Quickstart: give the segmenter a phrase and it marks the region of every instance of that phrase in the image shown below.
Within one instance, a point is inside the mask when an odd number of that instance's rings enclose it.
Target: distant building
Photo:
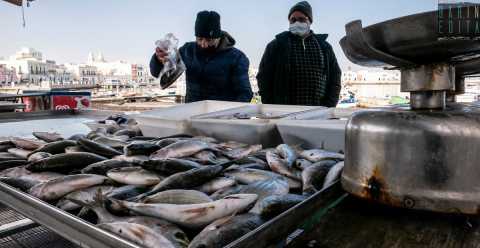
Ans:
[[[70,73],[73,80],[78,82],[81,84],[98,84],[99,82],[99,77],[98,72],[96,67],[94,66],[83,64],[72,64],[68,63],[64,65],[66,69],[67,72]]]
[[[4,64],[0,64],[0,86],[14,86],[17,82],[18,84],[18,79],[15,68],[9,68]]]
[[[47,63],[42,57],[42,53],[32,48],[23,48],[7,60],[0,61],[1,64],[5,64],[8,68],[14,67],[18,78],[20,82],[33,84],[38,85],[44,81],[48,81]]]
[[[23,48],[7,59],[0,60],[0,64],[4,64],[7,69],[15,71],[15,82],[37,86],[40,86],[52,84],[63,84],[72,80],[71,73],[67,71],[66,66],[57,65],[55,61],[44,59],[42,53],[33,48]]]
[[[347,70],[342,73],[342,89],[345,93],[347,91],[354,94],[356,98],[374,98],[387,99],[396,96],[407,97],[409,94],[400,91],[400,71],[371,71],[365,70],[355,71]]]
[[[141,64],[131,64],[131,80],[136,83],[141,85],[146,84],[152,83],[153,81],[153,77],[151,76],[149,71],[146,66],[145,66]]]

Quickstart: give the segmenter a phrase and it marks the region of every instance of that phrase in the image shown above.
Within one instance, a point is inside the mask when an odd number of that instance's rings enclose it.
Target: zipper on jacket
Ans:
[[[305,38],[302,38],[302,43],[304,51],[306,50],[305,43]]]

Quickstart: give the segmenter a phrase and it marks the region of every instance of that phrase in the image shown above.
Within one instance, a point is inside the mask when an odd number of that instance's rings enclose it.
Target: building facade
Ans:
[[[371,71],[365,70],[355,71],[347,70],[342,73],[342,89],[345,93],[347,91],[354,94],[356,98],[369,98],[388,99],[395,96],[404,97],[408,97],[408,93],[401,92],[400,83],[400,71]]]
[[[14,86],[17,82],[18,84],[18,79],[15,68],[8,68],[7,65],[3,64],[0,64],[0,87],[10,86]]]

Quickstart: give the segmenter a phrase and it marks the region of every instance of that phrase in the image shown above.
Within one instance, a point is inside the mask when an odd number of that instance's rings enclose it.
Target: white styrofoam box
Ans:
[[[275,124],[279,119],[294,113],[311,110],[319,107],[303,106],[279,105],[266,105],[260,104],[258,105],[252,105],[220,111],[208,114],[193,116],[191,120],[192,130],[198,135],[210,136],[222,140],[231,140],[251,144],[261,144],[265,147],[272,147],[281,143],[281,138]],[[227,119],[237,113],[240,114],[252,114],[250,115],[261,114],[273,119]]]
[[[318,109],[314,109],[309,111],[305,111],[300,113],[296,113],[291,115],[284,118],[282,119],[295,120],[334,120],[332,119],[348,120],[348,119],[352,114],[356,112],[361,111],[361,109],[349,108],[351,109],[341,108],[320,108]]]
[[[330,151],[334,151],[336,152],[345,150],[345,128],[348,120],[279,120],[276,124],[278,130],[284,143],[292,145],[301,145],[302,147],[310,149],[315,148],[321,148]]]
[[[329,108],[327,109],[317,109],[294,114],[283,119],[277,122],[277,128],[281,136],[284,143],[296,145],[301,145],[307,148],[322,148],[331,151],[344,151],[345,147],[345,129],[347,121],[355,112],[362,111],[362,109],[354,108],[347,109],[343,108]]]
[[[265,118],[262,120],[276,120],[287,117],[294,114],[307,112],[312,110],[323,109],[327,109],[323,107],[308,106],[290,105],[257,104],[251,104],[247,106],[243,106],[205,114],[200,115],[192,116],[192,119],[211,119],[232,120],[236,121],[241,120],[247,120],[249,119],[238,119],[233,117],[233,115],[238,114],[246,114],[254,116],[257,115],[263,115]],[[254,118],[250,120],[259,120]]]
[[[201,101],[192,103],[184,104],[162,109],[158,109],[144,112],[135,116],[143,135],[147,136],[160,137],[185,133],[191,133],[190,126],[190,118],[193,116],[242,106],[251,105],[248,103],[217,101]]]

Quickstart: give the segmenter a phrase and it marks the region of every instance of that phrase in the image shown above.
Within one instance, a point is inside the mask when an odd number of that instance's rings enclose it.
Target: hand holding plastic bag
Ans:
[[[160,71],[159,78],[161,78],[165,75],[168,78],[172,76],[172,74],[177,74],[179,70],[184,71],[185,67],[178,51],[178,45],[179,41],[172,33],[168,33],[164,38],[155,42],[156,47],[160,49],[164,53],[166,53],[162,60],[163,65],[163,69]]]

